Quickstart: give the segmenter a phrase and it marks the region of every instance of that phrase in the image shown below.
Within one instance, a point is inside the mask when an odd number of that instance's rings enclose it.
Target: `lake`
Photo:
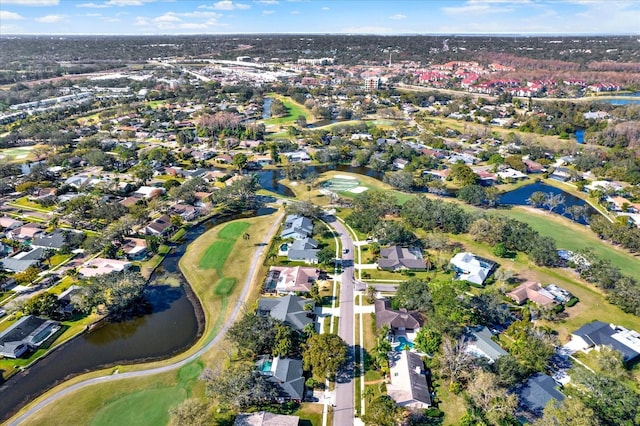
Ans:
[[[598,100],[597,102],[607,103],[613,105],[621,105],[636,104],[640,104],[640,99],[624,99],[625,97],[629,97],[640,98],[640,92],[637,92],[629,94],[621,95],[616,95],[616,99],[608,99]]]
[[[499,202],[506,205],[531,205],[526,201],[533,193],[538,191],[546,193],[552,193],[553,195],[562,194],[565,198],[565,202],[554,209],[554,213],[561,215],[586,226],[587,224],[583,217],[572,219],[566,212],[567,207],[576,205],[581,206],[586,206],[587,210],[587,216],[599,213],[596,210],[582,199],[574,196],[553,186],[538,182],[530,185],[524,186],[512,191],[506,193],[501,196]]]

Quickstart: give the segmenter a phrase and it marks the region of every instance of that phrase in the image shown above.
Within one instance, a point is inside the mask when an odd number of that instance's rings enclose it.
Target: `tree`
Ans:
[[[442,335],[439,331],[429,327],[423,326],[418,332],[414,340],[415,347],[421,351],[427,354],[431,355],[436,353],[439,349],[440,345],[442,342]]]
[[[395,172],[388,172],[384,174],[383,181],[394,187],[403,191],[410,191],[413,186],[413,174],[409,172],[403,171],[397,171]]]
[[[467,388],[467,394],[476,408],[480,409],[490,424],[498,425],[513,417],[518,403],[518,397],[512,393],[507,393],[507,390],[498,385],[497,377],[492,373],[480,369],[475,372],[473,380],[469,384]]]
[[[55,315],[60,304],[57,297],[53,294],[46,291],[33,297],[26,302],[23,308],[24,313],[28,315],[44,316],[45,317],[51,318]]]
[[[486,198],[484,189],[479,185],[472,184],[474,185],[467,185],[458,190],[457,195],[458,198],[468,204],[479,206],[486,202]]]
[[[305,349],[302,355],[304,367],[307,371],[311,370],[314,376],[320,378],[333,378],[341,367],[345,365],[347,361],[347,353],[348,349],[347,345],[339,336],[332,334],[314,334],[308,338]]]
[[[191,398],[184,401],[180,404],[171,408],[169,411],[170,417],[170,425],[175,426],[205,426],[210,424],[209,404],[205,401],[195,398]]]
[[[148,162],[141,162],[136,166],[132,169],[133,174],[143,186],[145,184],[153,177],[153,170],[151,166]]]
[[[23,285],[32,283],[38,277],[40,272],[39,268],[33,266],[29,266],[25,271],[19,272],[14,275],[16,282]]]
[[[554,194],[550,192],[546,196],[543,205],[547,207],[551,213],[552,212],[553,212],[556,207],[565,203],[565,196],[562,194]]]
[[[235,343],[240,350],[248,350],[256,354],[261,354],[270,352],[274,346],[278,330],[277,326],[279,322],[270,316],[256,315],[252,313],[246,313],[229,328],[226,337],[229,341]]]
[[[277,323],[276,328],[275,339],[273,347],[271,351],[272,355],[276,357],[286,357],[292,354],[293,349],[294,345],[294,334],[292,329],[286,325],[281,323]]]
[[[273,383],[270,382],[259,372],[255,370],[253,363],[235,363],[216,373],[208,371],[203,375],[205,380],[207,396],[214,398],[221,404],[228,405],[238,409],[246,408],[264,401],[268,401],[273,399],[277,396],[278,392]]]
[[[450,171],[449,178],[462,187],[476,184],[478,177],[472,169],[468,166],[463,163],[457,163],[451,166]]]
[[[243,232],[243,237],[244,241],[247,243],[247,247],[250,239],[250,234],[245,232],[244,234]]]
[[[506,256],[507,255],[507,251],[505,246],[504,243],[497,243],[493,248],[493,254],[498,257],[502,258]]]
[[[448,378],[450,383],[457,382],[465,378],[470,373],[469,368],[473,361],[473,357],[467,350],[468,342],[463,338],[455,340],[447,336],[443,336],[443,341],[441,347],[441,351],[437,356],[436,360],[441,374],[444,378]]]
[[[248,161],[247,156],[243,153],[238,153],[233,156],[232,162],[235,167],[240,171],[245,167]]]
[[[553,266],[557,264],[558,260],[557,248],[554,238],[538,236],[531,241],[530,249],[528,251],[529,256],[537,265],[546,266]]]
[[[410,310],[418,310],[422,312],[429,312],[432,308],[432,300],[430,291],[427,282],[421,280],[417,278],[413,278],[401,283],[398,287],[394,299],[398,306]]]
[[[366,290],[366,294],[365,294],[367,302],[370,303],[374,303],[374,302],[376,298],[376,289],[374,285],[370,284],[368,284]]]
[[[335,251],[328,247],[323,247],[317,254],[318,261],[319,263],[324,265],[331,266],[335,261]]]
[[[366,426],[394,426],[399,425],[402,419],[401,410],[392,398],[387,395],[381,395],[372,400],[368,405],[365,415],[361,418]]]
[[[585,405],[580,399],[575,398],[566,398],[560,403],[552,399],[545,407],[543,413],[543,417],[534,422],[532,426],[598,426],[602,424],[596,416],[593,410]]]
[[[534,191],[527,200],[527,203],[533,206],[534,207],[541,207],[544,203],[548,195],[541,191]]]

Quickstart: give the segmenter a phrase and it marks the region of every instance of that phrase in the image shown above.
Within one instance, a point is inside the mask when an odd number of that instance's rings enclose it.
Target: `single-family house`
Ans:
[[[287,256],[290,261],[304,261],[305,263],[314,264],[318,263],[317,253],[319,252],[318,247],[318,242],[310,238],[306,238],[302,239],[297,239],[287,245]]]
[[[94,258],[88,261],[79,269],[78,273],[84,277],[92,277],[107,274],[114,272],[122,272],[127,270],[132,266],[131,262],[112,259],[103,258]]]
[[[36,267],[40,265],[41,259],[43,259],[45,254],[43,248],[34,248],[30,250],[21,252],[11,257],[0,260],[0,266],[4,269],[14,272],[22,272],[32,266]]]
[[[67,243],[65,233],[61,230],[56,230],[49,234],[39,234],[33,239],[31,243],[31,247],[38,248],[48,249],[59,250]]]
[[[139,260],[143,259],[147,256],[148,250],[147,243],[145,239],[129,237],[124,242],[121,246],[121,248],[128,260]]]
[[[200,211],[195,207],[189,204],[177,203],[172,206],[170,210],[172,214],[179,215],[182,219],[186,221],[190,221],[196,219],[200,215]]]
[[[58,311],[63,314],[72,314],[75,309],[75,305],[73,304],[72,297],[77,294],[82,290],[82,287],[73,285],[58,295],[59,306]]]
[[[517,388],[516,393],[519,397],[521,408],[535,417],[540,417],[545,406],[552,400],[559,402],[563,401],[565,397],[558,389],[558,385],[554,379],[550,376],[542,373],[538,373],[531,377],[521,386]]]
[[[169,215],[163,215],[155,219],[145,226],[144,230],[147,235],[154,235],[159,236],[167,234],[172,226]]]
[[[312,311],[305,310],[305,306],[311,304],[312,308],[315,302],[292,295],[287,295],[279,298],[263,298],[259,299],[257,313],[260,315],[269,315],[276,319],[284,322],[295,330],[303,331],[306,325],[314,323]]]
[[[11,230],[23,226],[24,222],[12,218],[7,216],[2,216],[4,217],[0,217],[0,227],[6,230]]]
[[[300,239],[304,239],[311,236],[313,232],[313,223],[311,219],[303,216],[297,215],[290,215],[287,216],[283,225],[283,229],[281,233],[281,238],[285,239],[289,238]]]
[[[404,170],[404,169],[409,163],[410,162],[402,158],[397,158],[393,160],[393,167],[399,170]]]
[[[305,293],[310,291],[313,283],[319,279],[319,271],[315,268],[296,266],[298,267],[271,267],[269,271],[268,279],[272,280],[275,285],[275,291],[278,293],[290,293],[301,292]]]
[[[492,339],[493,335],[487,327],[483,326],[478,327],[471,328],[466,331],[467,343],[466,352],[470,353],[478,357],[484,357],[491,363],[495,362],[500,357],[509,354]]]
[[[380,249],[380,258],[378,261],[378,267],[382,269],[395,270],[409,269],[414,270],[427,270],[427,261],[422,257],[422,253],[420,249],[416,247],[407,247],[391,246],[391,247]]]
[[[268,381],[275,384],[278,391],[278,395],[276,401],[282,403],[288,401],[295,401],[299,402],[303,400],[304,396],[304,382],[302,361],[295,359],[274,357],[271,362],[271,366],[269,370],[260,369],[260,373],[267,377]]]
[[[233,426],[299,426],[299,417],[297,416],[286,415],[270,413],[270,412],[261,411],[254,413],[241,413],[237,415]]]
[[[500,178],[505,180],[510,179],[516,180],[525,179],[528,177],[526,174],[512,168],[507,168],[507,169],[497,172],[497,176]]]
[[[162,195],[165,191],[165,189],[161,187],[146,186],[142,186],[136,190],[132,195],[137,198],[152,199]]]
[[[58,322],[30,315],[26,315],[19,319],[12,325],[0,333],[0,355],[7,358],[18,358],[31,348],[36,348],[40,346],[60,329],[60,325]]]
[[[389,361],[391,383],[387,383],[387,394],[395,401],[398,406],[403,407],[417,409],[426,409],[431,407],[432,401],[429,383],[429,374],[420,355],[409,351],[401,351],[399,352],[392,352]]]
[[[549,284],[545,289],[551,294],[558,303],[567,303],[574,296],[570,292],[554,284]]]
[[[421,314],[416,311],[408,311],[405,309],[396,310],[392,309],[390,299],[379,299],[375,301],[374,307],[376,318],[376,327],[379,329],[386,325],[394,332],[399,331],[413,332],[420,328],[423,322]]]
[[[451,264],[456,273],[456,279],[468,281],[478,285],[483,285],[484,282],[493,271],[496,264],[489,260],[477,256],[469,252],[462,252],[455,255],[450,261]]]
[[[15,228],[7,232],[7,238],[14,240],[31,240],[44,231],[37,225],[33,223],[29,223],[17,228]]]
[[[594,348],[598,349],[603,346],[608,346],[621,353],[624,362],[628,365],[632,364],[640,360],[640,333],[634,330],[630,330],[618,325],[609,324],[599,321],[594,321],[584,325],[570,335],[570,342],[565,346],[573,350],[577,350],[588,351]]]
[[[526,281],[509,292],[506,295],[519,305],[524,304],[528,299],[540,306],[547,306],[553,304],[555,301],[555,296],[541,286],[540,283],[532,281]]]
[[[283,156],[287,158],[287,159],[290,163],[297,162],[307,162],[311,161],[311,159],[309,155],[304,151],[294,151],[296,152],[292,152],[282,153]]]

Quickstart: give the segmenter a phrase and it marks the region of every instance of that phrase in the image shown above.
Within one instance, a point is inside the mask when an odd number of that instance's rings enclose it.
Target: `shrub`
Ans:
[[[572,307],[578,303],[579,302],[579,298],[578,298],[574,296],[574,297],[571,298],[566,304],[567,307]]]

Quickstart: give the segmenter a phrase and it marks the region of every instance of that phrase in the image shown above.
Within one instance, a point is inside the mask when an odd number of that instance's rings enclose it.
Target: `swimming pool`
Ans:
[[[398,349],[403,350],[411,349],[414,347],[414,343],[410,341],[404,336],[397,336],[396,339],[399,342]]]
[[[282,252],[286,252],[288,251],[288,247],[287,243],[283,243],[280,247],[280,251]]]

